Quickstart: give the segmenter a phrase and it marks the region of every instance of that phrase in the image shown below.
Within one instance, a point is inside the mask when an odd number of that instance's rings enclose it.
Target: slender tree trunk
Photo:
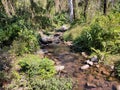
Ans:
[[[74,21],[77,17],[76,18],[77,14],[76,16],[77,13],[75,12],[77,12],[76,5],[76,0],[73,0],[73,13],[74,17],[73,15]]]
[[[32,19],[35,17],[34,12],[34,0],[30,0],[31,6],[31,7]]]
[[[88,0],[85,0],[85,2],[84,13],[83,14],[85,18],[87,17],[86,13],[88,5]]]
[[[7,0],[3,0],[1,1],[6,13],[8,16],[8,17],[12,17],[11,13],[10,13]]]
[[[59,10],[60,2],[59,0],[54,0],[55,4],[55,12],[58,13],[60,9]]]
[[[10,0],[8,2],[8,3],[10,7],[10,12],[13,14],[11,15],[15,15],[15,10]]]
[[[70,22],[73,22],[74,13],[73,10],[73,0],[68,0],[69,5],[70,17]]]
[[[107,0],[104,0],[104,3],[103,14],[106,15],[107,5]]]

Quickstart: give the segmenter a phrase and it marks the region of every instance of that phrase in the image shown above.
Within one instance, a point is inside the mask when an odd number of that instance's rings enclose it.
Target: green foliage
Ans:
[[[2,43],[6,41],[7,42],[12,42],[15,38],[19,36],[19,34],[18,34],[20,31],[26,29],[24,28],[30,29],[31,27],[30,28],[30,23],[27,23],[24,19],[15,17],[11,18],[4,17],[2,22],[0,24],[1,25],[0,32],[0,43]]]
[[[20,59],[19,65],[21,66],[21,70],[24,72],[26,72],[29,76],[30,77],[37,75],[41,76],[39,77],[43,79],[46,78],[52,77],[56,72],[54,66],[54,62],[53,61],[46,58],[42,59],[39,58],[41,57],[34,55],[28,55]]]
[[[18,17],[8,18],[4,16],[3,15],[2,22],[1,21],[0,26],[4,26],[0,28],[0,42],[1,46],[10,45],[12,44],[12,50],[10,50],[11,52],[16,54],[17,55],[21,55],[25,53],[30,53],[36,51],[37,48],[38,50],[38,45],[37,34],[36,36],[35,31],[31,30],[32,26],[31,22],[26,21],[26,20],[21,17]],[[2,24],[5,23],[4,25]]]
[[[115,65],[115,73],[118,78],[120,78],[120,60],[116,62]]]
[[[120,1],[116,1],[118,2],[114,5],[114,7],[113,11],[115,12],[119,12],[120,14]]]
[[[101,62],[102,62],[106,60],[108,53],[107,52],[103,52],[98,49],[97,50],[93,48],[90,49],[94,52],[89,56],[92,57],[95,55],[98,57],[100,63]]]
[[[13,41],[12,46],[10,52],[16,55],[23,55],[25,53],[31,53],[36,51],[39,47],[38,46],[39,44],[38,43],[37,36],[34,32],[33,30],[23,29],[25,30],[21,30],[18,34],[18,35],[17,39]]]
[[[43,80],[38,79],[40,78],[33,78],[29,81],[31,82],[31,87],[35,90],[72,90],[72,80],[68,78],[53,78],[55,77],[49,79]]]
[[[36,16],[34,17],[36,26],[43,29],[48,29],[52,27],[52,22],[51,18],[48,17],[43,15],[39,15],[41,16]]]
[[[74,41],[74,45],[77,49],[78,47],[78,50],[82,51],[80,50],[87,51],[85,50],[90,51],[92,46],[94,48],[96,49],[101,48],[102,48],[102,46],[100,42],[101,40],[99,37],[100,33],[101,35],[102,28],[97,24],[93,24],[95,25],[91,25],[89,29],[88,27],[87,29],[82,31],[79,37],[75,39],[77,40]]]
[[[56,24],[62,26],[60,25],[67,24],[69,21],[67,13],[63,12],[61,13],[54,14],[56,15],[53,17],[53,22]]]
[[[30,79],[26,78],[28,77],[23,76],[24,78],[19,79],[21,80],[16,80],[14,79],[6,88],[5,86],[5,90],[17,90],[22,87],[23,89],[30,90],[72,90],[73,82],[70,78],[58,78],[54,77],[47,79],[43,80],[40,78],[36,76],[37,77],[33,77]]]
[[[89,27],[82,31],[79,37],[75,40],[74,41],[74,45],[76,50],[80,51],[84,50],[82,51],[90,51],[91,53],[91,47],[95,49],[99,49],[101,51],[106,51],[112,53],[119,53],[120,49],[119,50],[120,44],[120,27],[119,22],[120,18],[118,17],[120,14],[118,13],[116,14],[111,14],[107,16],[102,16],[97,18],[93,21]]]

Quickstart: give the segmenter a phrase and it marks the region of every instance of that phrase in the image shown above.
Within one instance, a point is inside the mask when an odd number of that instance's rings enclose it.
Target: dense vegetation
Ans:
[[[6,0],[1,0],[0,3],[0,55],[1,53],[0,62],[0,87],[7,89],[13,90],[17,90],[22,87],[26,88],[30,90],[72,90],[72,80],[68,78],[59,78],[55,76],[57,72],[56,72],[53,61],[47,58],[43,58],[36,55],[34,53],[41,48],[40,38],[42,37],[37,32],[42,31],[47,34],[50,34],[50,32],[54,32],[57,28],[63,25],[69,25],[70,29],[64,33],[63,37],[65,41],[72,41],[73,43],[72,50],[79,52],[86,52],[90,55],[96,54],[100,60],[104,55],[104,61],[111,62],[119,61],[120,57],[118,57],[120,53],[120,0],[62,0]],[[120,62],[115,65],[116,76],[120,77]],[[4,86],[4,82],[8,82],[12,82],[6,87],[2,87]],[[5,64],[9,69],[9,73],[4,67]],[[4,58],[4,53],[7,53],[7,57],[11,58]],[[109,60],[113,55],[115,60]],[[20,68],[19,70],[16,70],[16,66]],[[109,57],[107,60],[107,55]],[[72,4],[69,3],[72,2]]]

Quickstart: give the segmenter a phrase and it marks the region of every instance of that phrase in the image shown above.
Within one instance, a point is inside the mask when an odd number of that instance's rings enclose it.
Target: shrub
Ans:
[[[120,77],[120,60],[116,62],[115,65],[115,74],[119,79]]]
[[[68,17],[67,13],[63,12],[59,14],[58,12],[53,18],[53,22],[57,25],[61,25],[60,26],[64,24],[67,24],[69,21],[67,17]]]
[[[39,43],[38,45],[37,34],[36,36],[33,30],[23,29],[25,30],[22,30],[18,33],[19,35],[17,39],[13,41],[12,47],[11,48],[11,52],[16,54],[17,55],[23,55],[25,53],[31,53],[35,51],[40,47],[38,47]]]
[[[28,77],[22,76],[23,77],[25,77],[20,79],[21,80],[13,80],[6,88],[5,86],[5,90],[17,90],[22,87],[22,89],[29,90],[72,90],[73,83],[71,79],[69,78],[57,78],[55,77],[43,80],[41,78],[37,77],[33,77],[30,79],[26,78]]]
[[[82,31],[78,38],[77,37],[75,41],[74,39],[74,44],[75,50],[80,51],[87,51],[91,52],[91,47],[95,49],[98,49],[102,51],[106,51],[112,53],[119,53],[120,51],[119,46],[120,48],[120,33],[119,28],[120,30],[119,22],[120,18],[115,15],[120,15],[120,14],[112,14],[108,16],[102,16],[95,19],[95,21],[93,21],[89,27]]]
[[[30,80],[31,84],[31,87],[35,90],[72,90],[72,80],[68,78],[52,78],[44,80],[41,80],[37,78],[34,78]]]
[[[54,62],[53,61],[46,58],[42,59],[39,58],[41,57],[34,55],[26,55],[25,57],[21,58],[19,64],[21,67],[21,71],[22,71],[28,74],[30,78],[33,76],[37,75],[41,78],[43,79],[46,78],[52,77],[56,72],[54,66]]]

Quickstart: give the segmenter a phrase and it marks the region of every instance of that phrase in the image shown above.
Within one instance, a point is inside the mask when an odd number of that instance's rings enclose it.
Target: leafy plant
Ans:
[[[117,61],[115,64],[115,73],[118,78],[120,78],[120,61]]]
[[[19,65],[21,66],[21,70],[29,75],[29,77],[31,77],[37,75],[41,78],[44,79],[45,78],[49,78],[53,76],[56,72],[54,66],[54,62],[53,61],[46,58],[42,59],[39,58],[41,57],[34,55],[28,55],[20,59]]]
[[[14,40],[12,45],[11,50],[10,52],[15,54],[18,55],[23,55],[25,53],[31,53],[35,51],[40,47],[38,47],[39,43],[38,45],[37,34],[36,36],[33,30],[23,29],[25,30],[21,30],[18,34],[19,34],[19,37],[15,40]]]
[[[95,49],[100,49],[98,50],[112,53],[119,53],[120,41],[120,33],[119,28],[120,30],[119,23],[120,18],[115,15],[120,15],[118,14],[112,14],[108,16],[101,16],[99,19],[99,17],[95,19],[95,21],[91,23],[91,25],[84,30],[82,30],[82,31],[78,38],[77,37],[75,41],[74,39],[74,44],[75,50],[80,51],[87,51],[91,52],[91,47]]]
[[[54,77],[47,79],[42,80],[39,76],[33,77],[30,79],[26,78],[28,77],[23,76],[24,78],[19,79],[21,80],[14,80],[10,83],[12,84],[9,84],[6,88],[5,86],[5,90],[9,90],[8,89],[12,90],[16,90],[20,88],[26,89],[29,90],[72,90],[73,85],[73,81],[69,78],[60,78]]]
[[[68,78],[56,78],[54,77],[49,79],[43,80],[41,80],[37,78],[33,78],[29,81],[31,81],[31,85],[34,90],[72,90],[72,80]]]

